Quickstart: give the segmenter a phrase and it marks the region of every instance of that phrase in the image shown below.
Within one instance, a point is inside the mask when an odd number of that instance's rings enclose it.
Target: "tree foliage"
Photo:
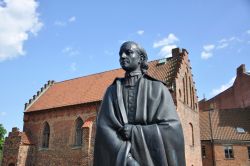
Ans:
[[[0,124],[0,150],[1,152],[3,148],[4,138],[4,137],[7,132],[5,128],[4,128],[2,124]]]

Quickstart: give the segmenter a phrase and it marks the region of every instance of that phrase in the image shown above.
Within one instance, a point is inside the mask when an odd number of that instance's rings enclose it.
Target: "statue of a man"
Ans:
[[[164,83],[147,75],[146,72],[148,68],[147,61],[147,55],[145,51],[141,46],[134,42],[129,41],[122,44],[119,54],[121,67],[126,71],[124,78],[117,78],[108,88],[104,97],[97,117],[95,145],[94,152],[94,166],[185,166],[184,143],[182,128],[170,93]]]

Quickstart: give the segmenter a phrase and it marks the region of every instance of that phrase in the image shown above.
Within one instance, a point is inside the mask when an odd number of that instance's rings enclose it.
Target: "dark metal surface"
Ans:
[[[161,82],[147,75],[146,72],[148,68],[147,61],[147,55],[144,49],[135,42],[126,42],[121,46],[119,54],[121,67],[126,71],[125,78],[117,78],[111,86],[107,90],[103,99],[99,113],[97,117],[97,124],[95,145],[94,154],[94,166],[181,166],[185,166],[184,143],[182,128],[170,93],[165,85]]]

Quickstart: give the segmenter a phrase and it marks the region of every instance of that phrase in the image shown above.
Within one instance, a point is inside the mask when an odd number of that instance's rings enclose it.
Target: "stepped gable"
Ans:
[[[27,109],[26,108],[25,112],[30,112],[61,107],[80,104],[95,102],[101,101],[107,87],[112,84],[113,80],[117,77],[123,77],[125,72],[121,69],[116,69],[108,71],[91,75],[81,77],[60,82],[53,83],[47,91]],[[149,62],[149,67],[148,74],[153,77],[166,83],[167,87],[171,89],[178,71],[183,59],[184,53],[180,53],[179,56],[170,57],[165,60],[163,59],[164,63],[159,63],[159,60],[156,60]]]
[[[30,140],[26,133],[24,132],[20,132],[19,136],[21,136],[21,143],[24,145],[33,145],[33,144]]]
[[[230,140],[228,141],[241,140],[250,141],[250,108],[249,108],[244,109],[240,108],[238,109],[214,110],[210,112],[211,125],[213,138],[215,140]],[[211,134],[209,126],[210,124],[209,115],[209,111],[202,111],[198,114],[200,114],[200,122],[201,140],[211,140]],[[245,132],[237,132],[237,127],[244,129]]]

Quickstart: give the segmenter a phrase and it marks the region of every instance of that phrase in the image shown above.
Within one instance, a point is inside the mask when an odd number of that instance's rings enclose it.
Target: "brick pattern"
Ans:
[[[21,166],[29,164],[30,158],[32,157],[33,147],[33,146],[27,136],[24,132],[20,132],[18,128],[13,128],[6,139],[4,145],[4,151],[3,155],[2,166],[7,166],[11,163],[16,163],[16,165]]]
[[[245,69],[241,69],[242,67],[245,68],[245,67],[246,66],[242,65],[237,69],[237,76],[234,82],[233,86],[232,86],[221,93],[210,99],[206,101],[202,100],[199,104],[201,109],[200,110],[218,109],[220,110],[225,109],[242,108],[246,108],[250,107],[250,87],[249,89],[250,81],[250,73],[246,72],[245,73]]]
[[[218,146],[217,143],[214,147],[215,155],[216,166],[249,166],[250,164],[250,160],[248,158],[247,147],[246,145],[238,144],[231,144],[232,148],[233,146],[234,159],[226,159],[225,157],[224,150],[224,146],[219,144]]]
[[[196,94],[195,83],[194,85],[192,74],[190,62],[189,62],[187,53],[184,53],[182,62],[180,66],[180,69],[175,80],[175,92],[173,96],[175,96],[174,98],[176,99],[177,111],[179,115],[182,125],[184,134],[185,146],[186,165],[188,166],[195,165],[193,166],[198,166],[202,165],[201,152],[200,139],[199,118],[198,103],[198,99]],[[193,128],[193,130],[191,129],[191,125],[189,124],[192,124]],[[185,83],[183,85],[183,78]],[[187,99],[189,99],[189,101],[187,104]],[[192,94],[192,89],[194,89],[194,90]],[[185,95],[185,101],[184,98],[184,93]],[[189,83],[189,79],[190,77],[190,81]],[[191,103],[192,100],[192,105]],[[193,142],[194,144],[191,143]]]
[[[213,154],[214,156],[213,151],[213,146],[211,142],[212,141],[203,141],[202,140],[201,145],[205,147],[205,156],[202,156],[202,165],[205,166],[213,166],[213,157],[214,159]]]

